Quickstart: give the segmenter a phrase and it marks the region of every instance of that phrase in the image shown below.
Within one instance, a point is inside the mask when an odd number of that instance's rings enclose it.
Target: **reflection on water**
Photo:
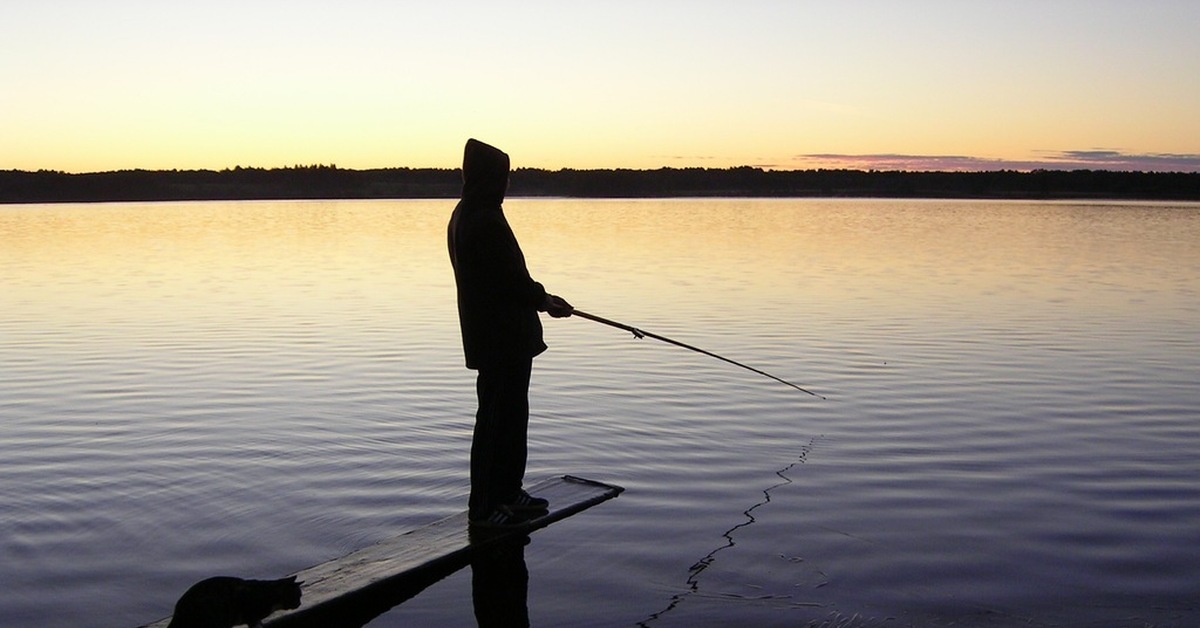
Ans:
[[[1200,205],[823,200],[516,201],[506,205],[535,277],[582,309],[687,342],[804,384],[829,397],[826,402],[700,355],[578,319],[546,321],[549,351],[535,362],[529,476],[578,473],[628,487],[621,499],[538,532],[524,552],[531,624],[684,626],[727,621],[784,626],[857,617],[855,625],[1008,624],[1177,625],[1196,623],[1194,582],[1200,569],[1199,447]],[[90,625],[101,607],[112,625],[135,625],[166,615],[180,590],[216,572],[274,579],[464,509],[474,381],[462,364],[444,231],[452,201],[120,204],[0,207],[0,477],[5,511],[0,523],[0,614],[6,626]],[[461,570],[371,622],[371,626],[474,624],[471,570]]]
[[[473,612],[480,628],[518,628],[530,625],[527,601],[529,575],[524,556],[524,548],[529,542],[529,537],[519,537],[482,550],[471,562]]]
[[[774,473],[781,480],[773,485],[762,490],[760,500],[742,512],[745,519],[722,533],[721,544],[708,553],[689,568],[689,575],[686,582],[687,590],[672,597],[666,608],[653,614],[644,621],[638,622],[638,626],[645,627],[657,622],[677,607],[689,596],[701,592],[701,574],[717,560],[717,555],[721,552],[733,548],[738,544],[734,536],[742,536],[739,531],[758,522],[752,512],[767,505],[771,500],[771,491],[792,483],[788,473],[796,466],[803,463],[815,440],[802,450],[799,457]],[[809,604],[814,607],[820,604]],[[758,598],[762,600],[770,598]]]

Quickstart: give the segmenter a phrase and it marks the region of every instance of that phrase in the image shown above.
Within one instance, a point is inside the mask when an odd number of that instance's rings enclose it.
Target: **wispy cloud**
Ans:
[[[664,159],[669,161],[678,162],[711,161],[719,159],[719,157],[712,155],[654,155],[653,158],[658,159]]]
[[[1028,160],[996,159],[957,155],[855,154],[821,153],[797,155],[786,164],[777,164],[772,167],[811,168],[840,168],[870,170],[933,171],[1043,170],[1075,170],[1079,169],[1170,172],[1200,172],[1200,154],[1126,153],[1115,150],[1092,149],[1094,150],[1037,151],[1038,157]]]
[[[1104,169],[1137,170],[1170,171],[1200,171],[1200,154],[1165,154],[1161,153],[1139,154],[1128,154],[1110,150],[1086,150],[1082,151],[1065,151],[1057,154],[1053,158],[1073,164],[1090,165]]]

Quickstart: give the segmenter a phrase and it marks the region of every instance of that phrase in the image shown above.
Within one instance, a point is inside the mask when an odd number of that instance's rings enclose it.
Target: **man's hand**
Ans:
[[[548,313],[551,317],[557,318],[570,317],[573,311],[573,307],[566,301],[560,297],[553,295],[547,294],[542,309]]]

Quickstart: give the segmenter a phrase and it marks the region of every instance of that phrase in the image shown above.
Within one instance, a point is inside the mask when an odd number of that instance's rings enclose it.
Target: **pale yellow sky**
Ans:
[[[945,169],[1064,167],[1200,171],[1200,3],[1183,0],[824,2],[741,0],[480,3],[472,1],[415,3],[351,0],[335,3],[230,0],[182,5],[138,0],[45,0],[7,8],[0,26],[0,169],[92,171],[134,168],[181,169],[332,163],[345,168],[457,166],[466,137],[477,137],[508,150],[516,167],[565,168],[726,166]]]

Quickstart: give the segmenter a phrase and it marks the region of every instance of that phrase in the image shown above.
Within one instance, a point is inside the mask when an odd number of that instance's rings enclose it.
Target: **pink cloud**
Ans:
[[[1175,154],[1159,153],[1133,154],[1112,150],[1073,150],[1069,151],[1041,151],[1042,158],[1026,160],[993,159],[958,155],[856,154],[823,153],[796,155],[789,164],[780,164],[772,167],[809,168],[841,168],[862,170],[909,171],[1081,170],[1147,171],[1152,172],[1200,172],[1200,154]]]

